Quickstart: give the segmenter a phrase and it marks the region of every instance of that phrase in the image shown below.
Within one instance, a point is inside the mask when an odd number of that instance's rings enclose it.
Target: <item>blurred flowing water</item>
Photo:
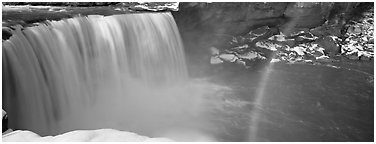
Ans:
[[[134,14],[105,16],[93,15],[86,17],[78,17],[57,21],[49,21],[38,26],[16,30],[14,35],[8,40],[3,42],[3,71],[4,81],[3,104],[10,117],[10,127],[14,129],[27,129],[42,135],[53,135],[77,129],[87,129],[110,128],[131,131],[150,136],[162,136],[162,133],[171,133],[166,129],[183,129],[179,127],[187,127],[191,128],[198,124],[199,118],[194,118],[190,115],[198,115],[200,110],[197,105],[200,100],[196,99],[191,95],[202,95],[205,88],[201,89],[194,85],[189,85],[182,43],[174,19],[170,13],[155,13],[153,14]]]

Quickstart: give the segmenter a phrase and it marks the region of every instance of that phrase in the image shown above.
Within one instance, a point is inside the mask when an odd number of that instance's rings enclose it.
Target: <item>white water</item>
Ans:
[[[88,129],[111,128],[130,131],[150,136],[160,136],[162,131],[168,133],[168,129],[193,129],[208,126],[199,116],[201,96],[205,88],[192,90],[191,86],[184,85],[187,81],[187,73],[182,43],[174,19],[170,13],[160,13],[156,14],[130,14],[126,15],[77,17],[60,21],[53,21],[34,27],[30,27],[23,30],[16,30],[15,34],[8,40],[3,42],[3,105],[9,116],[11,129],[27,129],[42,135],[53,135],[79,129]]]

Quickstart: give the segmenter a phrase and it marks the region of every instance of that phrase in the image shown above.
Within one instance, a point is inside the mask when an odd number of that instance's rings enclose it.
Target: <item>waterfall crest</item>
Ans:
[[[11,128],[31,130],[41,135],[50,135],[57,134],[75,129],[90,129],[108,127],[114,127],[118,124],[129,123],[125,129],[132,129],[132,121],[125,120],[120,122],[109,121],[109,119],[119,119],[123,118],[122,114],[127,114],[127,117],[137,116],[141,115],[131,112],[141,108],[143,112],[155,110],[158,106],[148,107],[147,102],[143,102],[143,106],[136,105],[137,101],[157,101],[155,91],[182,83],[188,79],[182,42],[175,21],[170,13],[154,13],[152,14],[133,14],[106,16],[93,15],[85,17],[78,17],[57,21],[49,21],[38,26],[15,30],[14,35],[8,40],[3,42],[3,106],[7,111],[11,120],[9,124]]]

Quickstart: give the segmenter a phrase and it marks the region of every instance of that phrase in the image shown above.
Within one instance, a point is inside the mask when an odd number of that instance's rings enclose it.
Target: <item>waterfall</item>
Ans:
[[[170,13],[150,13],[148,14],[133,14],[106,16],[92,15],[85,17],[78,17],[56,21],[48,21],[37,26],[14,30],[14,34],[10,39],[3,42],[3,107],[9,115],[9,126],[14,129],[27,129],[42,135],[53,135],[77,129],[115,128],[126,130],[142,131],[145,127],[139,126],[137,122],[154,117],[160,111],[172,111],[165,106],[169,99],[171,104],[176,93],[169,90],[173,87],[184,83],[188,79],[182,42],[175,21]],[[151,123],[147,128],[154,127]],[[160,117],[168,117],[167,114]]]

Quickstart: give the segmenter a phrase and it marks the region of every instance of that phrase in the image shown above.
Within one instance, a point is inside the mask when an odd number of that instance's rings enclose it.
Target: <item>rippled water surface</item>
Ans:
[[[232,88],[232,95],[239,99],[247,104],[233,113],[231,117],[221,116],[218,118],[224,120],[224,126],[227,131],[220,134],[220,139],[224,141],[373,141],[373,109],[374,104],[373,91],[373,67],[371,63],[333,63],[329,65],[287,64],[277,64],[270,68],[267,80],[263,79],[267,71],[265,70],[246,72],[238,72],[234,74],[223,75],[215,80],[217,83],[223,83]],[[259,96],[260,84],[265,81],[263,94]]]

